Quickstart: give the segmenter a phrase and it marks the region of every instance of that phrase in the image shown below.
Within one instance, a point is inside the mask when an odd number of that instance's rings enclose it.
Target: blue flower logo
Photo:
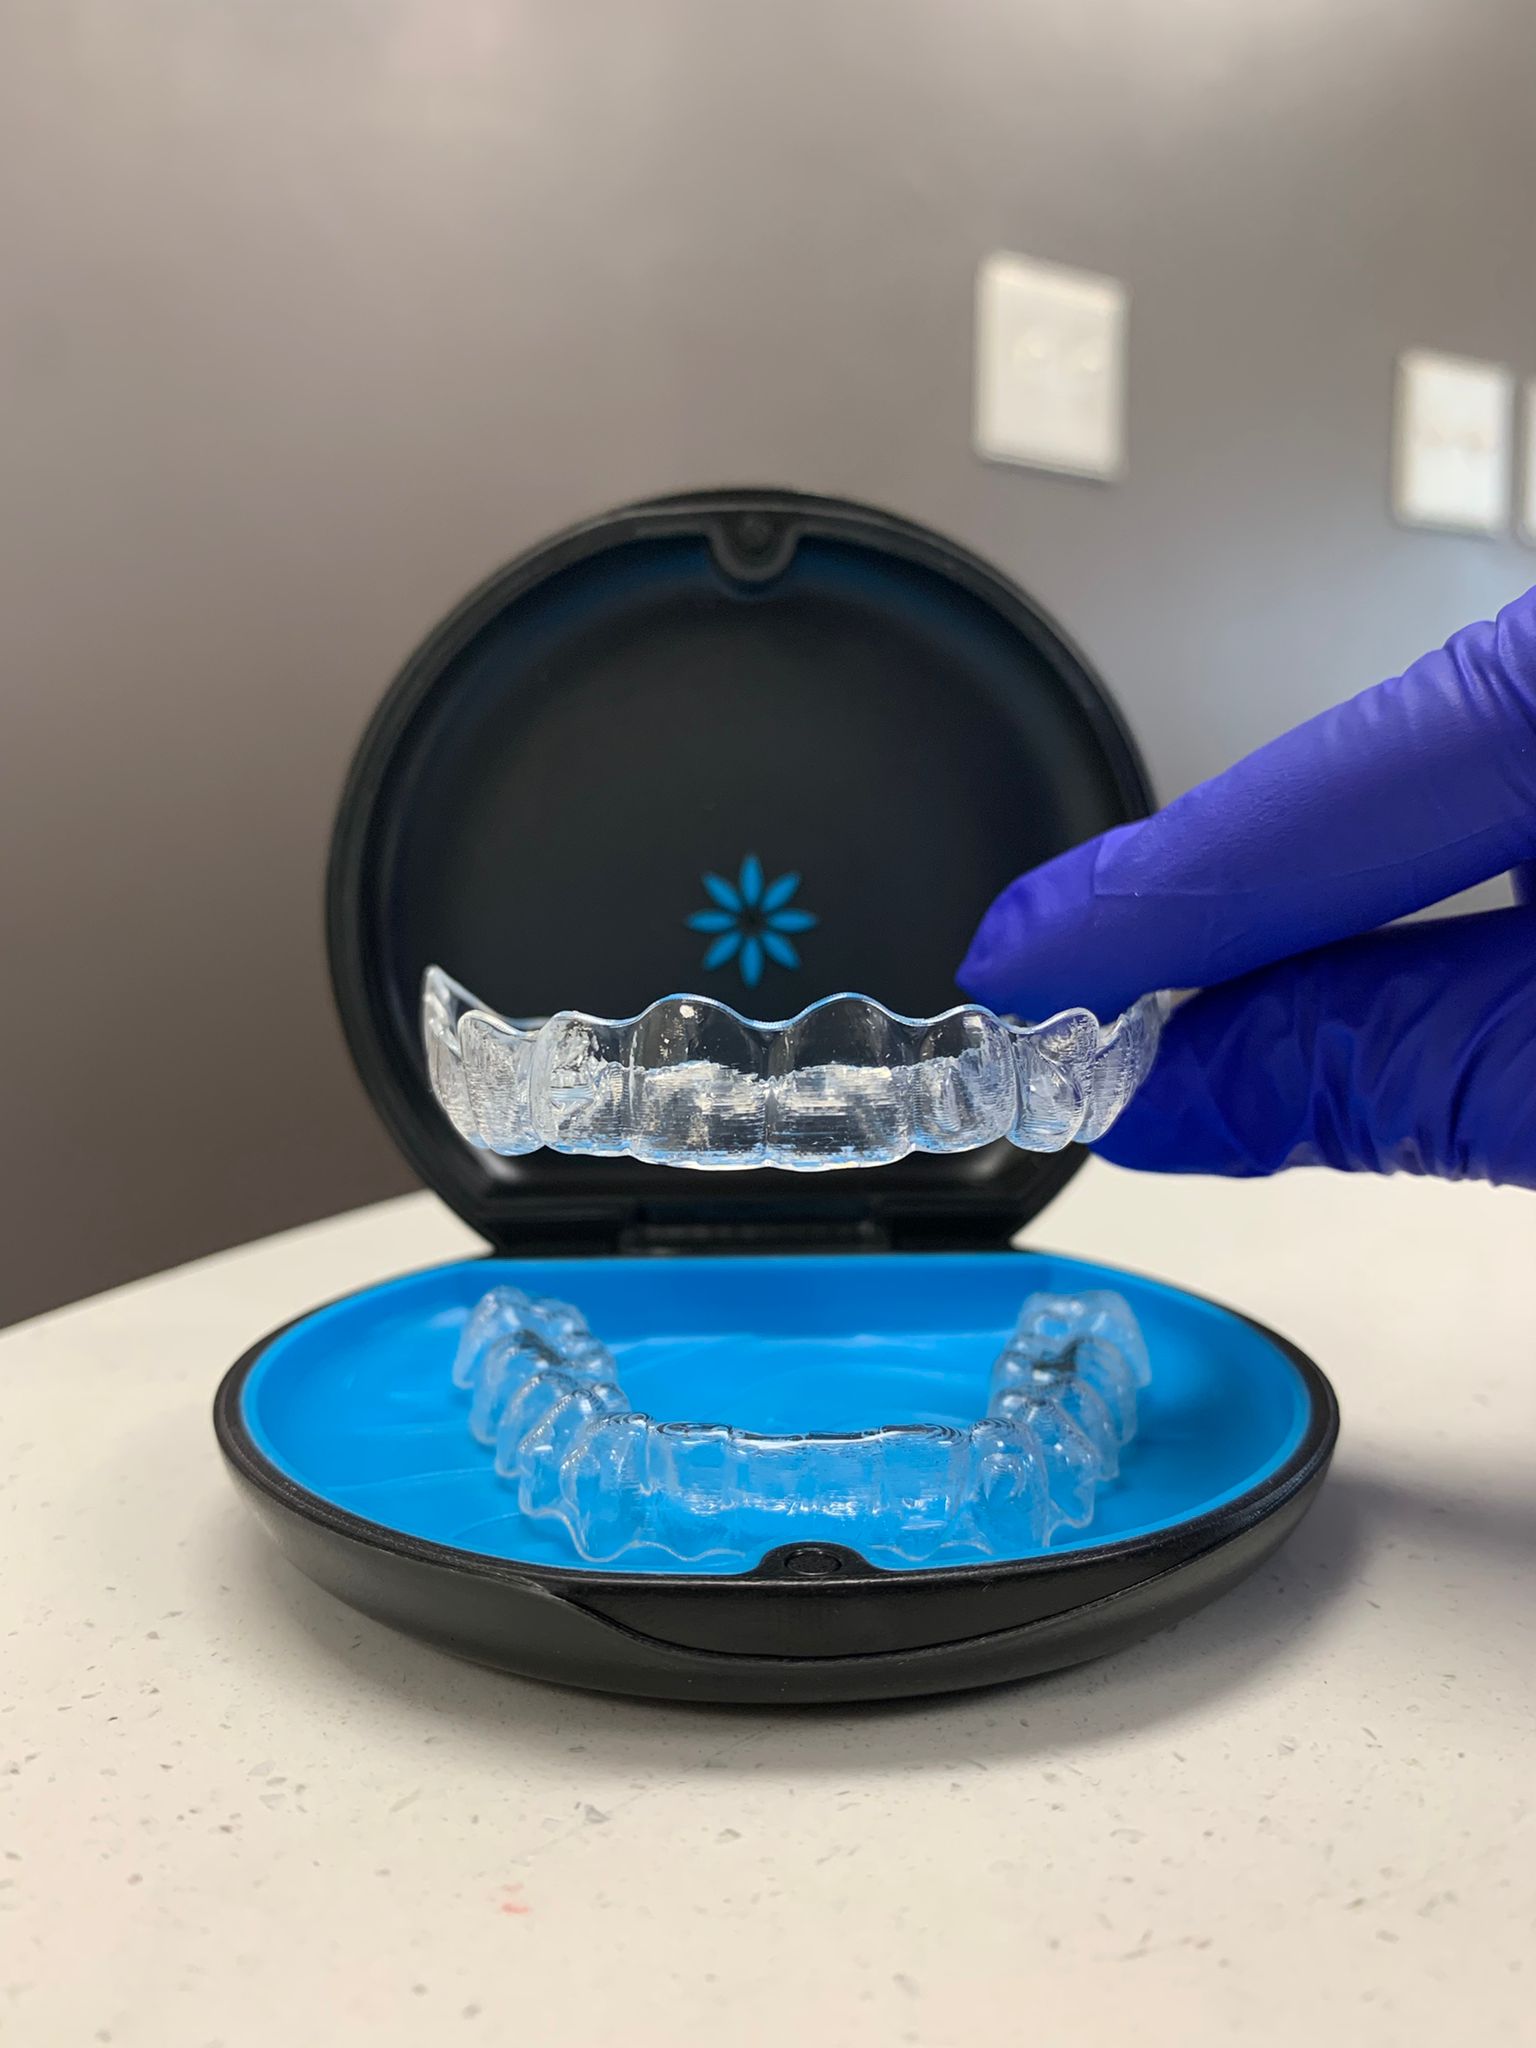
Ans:
[[[762,864],[754,853],[743,858],[735,884],[711,872],[702,877],[703,886],[715,906],[695,912],[686,922],[691,930],[715,935],[702,960],[705,971],[719,969],[736,959],[744,986],[755,989],[761,979],[767,960],[791,970],[801,965],[791,934],[812,930],[820,920],[812,913],[792,906],[802,880],[797,872],[787,872],[766,885]]]

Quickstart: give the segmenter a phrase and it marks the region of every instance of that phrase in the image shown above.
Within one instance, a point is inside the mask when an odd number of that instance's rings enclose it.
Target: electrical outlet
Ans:
[[[1000,253],[988,257],[979,270],[976,305],[975,446],[982,456],[1085,477],[1113,479],[1124,472],[1124,346],[1128,292],[1116,279]]]
[[[1490,535],[1506,532],[1509,522],[1513,379],[1501,365],[1413,350],[1399,358],[1395,434],[1394,491],[1396,516],[1407,524]]]

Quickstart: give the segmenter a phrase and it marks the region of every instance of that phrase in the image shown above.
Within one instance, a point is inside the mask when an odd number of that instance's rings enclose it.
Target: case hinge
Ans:
[[[620,1232],[619,1249],[625,1253],[649,1254],[882,1251],[891,1249],[890,1233],[870,1217],[817,1219],[802,1215],[791,1219],[741,1218],[681,1219],[663,1217],[637,1220]]]

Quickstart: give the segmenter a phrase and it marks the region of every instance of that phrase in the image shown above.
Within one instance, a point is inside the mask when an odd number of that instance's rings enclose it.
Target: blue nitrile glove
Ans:
[[[1256,1176],[1301,1164],[1478,1178],[1536,1187],[1536,908],[1517,907],[1378,930],[1384,924],[1536,858],[1536,590],[1389,681],[1307,722],[1141,823],[1118,828],[1016,880],[987,911],[958,978],[970,993],[998,1009],[1037,1018],[1079,1002],[1107,1017],[1154,987],[1205,991],[1174,1010],[1154,1072],[1097,1150],[1127,1167]]]

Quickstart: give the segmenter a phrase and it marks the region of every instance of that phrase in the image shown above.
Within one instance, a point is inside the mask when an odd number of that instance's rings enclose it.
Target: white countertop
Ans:
[[[1046,1216],[1039,1241],[1154,1272],[1227,1300],[1294,1336],[1334,1377],[1346,1415],[1341,1451],[1319,1506],[1280,1555],[1214,1608],[1115,1660],[1026,1685],[892,1708],[787,1712],[642,1704],[559,1691],[465,1667],[342,1609],[287,1567],[235,1498],[214,1452],[208,1406],[223,1368],[266,1330],[323,1298],[475,1243],[431,1197],[415,1197],[240,1250],[0,1336],[0,1447],[6,1643],[0,1690],[0,2038],[35,2048],[270,2048],[274,2042],[649,2048],[965,2048],[1003,2040],[1057,2048],[1536,2042],[1536,1200],[1518,1192],[1295,1175],[1274,1184],[1149,1183],[1093,1165]]]

